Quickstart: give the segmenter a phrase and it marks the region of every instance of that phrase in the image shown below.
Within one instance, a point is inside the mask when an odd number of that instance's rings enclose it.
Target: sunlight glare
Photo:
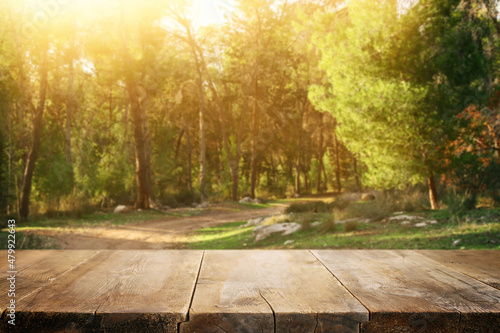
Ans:
[[[197,15],[196,25],[199,26],[216,25],[224,23],[225,19],[225,15],[230,13],[233,9],[233,0],[194,0],[194,5]]]

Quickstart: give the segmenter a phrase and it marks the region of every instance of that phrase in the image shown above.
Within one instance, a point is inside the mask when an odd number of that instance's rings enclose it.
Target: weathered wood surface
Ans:
[[[500,289],[500,251],[496,250],[469,250],[465,251],[461,250],[421,250],[417,252],[437,261],[446,266],[478,280],[498,289]]]
[[[164,250],[156,251],[74,251],[46,250],[42,251],[16,251],[16,331],[26,332],[191,332],[356,332],[360,327],[362,332],[500,332],[500,291],[492,286],[498,286],[500,251],[419,251],[361,250],[189,251]],[[9,331],[6,318],[9,283],[6,279],[8,270],[7,251],[3,251],[0,276],[0,304],[3,315],[0,325],[0,332]]]
[[[18,250],[15,254],[15,280],[15,298],[18,305],[26,297],[38,291],[46,284],[91,258],[98,253],[98,251],[90,250],[75,251],[51,250],[42,251],[24,250]],[[1,269],[0,290],[0,311],[4,311],[10,299],[7,292],[9,284],[7,271],[12,271],[8,266],[7,257],[7,251],[5,251],[5,258],[0,265]]]
[[[189,321],[180,325],[180,332],[357,332],[361,322],[368,321],[368,312],[324,267],[310,252],[306,251],[206,251],[189,315]]]
[[[312,251],[359,301],[370,311],[370,322],[360,325],[363,332],[500,332],[500,291],[475,279],[448,268],[433,260],[413,251],[361,250],[316,250]]]
[[[109,332],[176,332],[178,323],[186,319],[203,252],[199,251],[101,251],[90,260],[81,264],[76,268],[45,285],[38,293],[28,296],[17,309],[16,329],[33,332],[50,332],[70,330],[79,331],[88,331],[95,330]],[[81,251],[66,251],[77,254]],[[66,266],[62,260],[59,265]]]

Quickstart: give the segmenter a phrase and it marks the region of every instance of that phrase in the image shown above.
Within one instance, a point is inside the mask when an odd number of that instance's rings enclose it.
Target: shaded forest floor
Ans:
[[[17,225],[17,248],[32,249],[58,248],[63,249],[254,249],[260,248],[273,249],[314,248],[414,249],[500,249],[500,209],[488,208],[477,209],[454,215],[446,209],[436,211],[424,210],[407,213],[425,220],[433,220],[434,224],[429,224],[424,227],[417,227],[415,223],[407,223],[390,219],[392,214],[402,214],[379,209],[377,202],[366,203],[360,202],[351,204],[355,212],[363,212],[385,217],[367,220],[359,218],[357,222],[341,222],[335,213],[335,224],[327,228],[327,221],[331,220],[331,213],[295,212],[291,220],[302,224],[302,229],[290,235],[273,235],[257,242],[253,236],[253,226],[244,226],[249,219],[282,214],[291,203],[317,201],[318,197],[312,198],[289,199],[265,204],[251,204],[229,203],[216,204],[206,208],[192,208],[172,209],[165,212],[159,211],[133,211],[117,214],[109,212],[95,212],[77,219],[61,218],[41,219]],[[5,230],[0,234],[0,248],[5,248],[7,236]]]
[[[277,203],[270,205],[236,204],[217,204],[204,209],[174,209],[167,212],[130,212],[117,214],[97,212],[80,220],[53,219],[42,221],[36,221],[18,226],[17,230],[23,234],[22,240],[17,242],[21,245],[24,239],[27,248],[93,249],[168,249],[185,247],[190,235],[197,230],[213,227],[231,222],[278,214],[287,206],[283,204]]]

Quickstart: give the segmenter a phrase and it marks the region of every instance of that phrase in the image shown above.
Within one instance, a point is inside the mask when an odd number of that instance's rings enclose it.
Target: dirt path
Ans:
[[[272,208],[245,210],[236,212],[214,209],[207,211],[207,215],[192,217],[168,218],[120,226],[105,226],[74,229],[69,228],[62,231],[42,231],[38,230],[28,231],[30,233],[55,237],[62,249],[163,249],[182,248],[189,239],[189,235],[197,230],[231,222],[242,221],[254,218],[273,215],[281,213],[285,206],[278,206]]]

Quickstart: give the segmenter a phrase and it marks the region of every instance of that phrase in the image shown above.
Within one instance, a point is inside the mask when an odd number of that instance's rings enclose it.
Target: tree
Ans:
[[[364,179],[367,185],[385,188],[420,182],[427,177],[429,188],[429,196],[432,208],[439,208],[435,179],[443,170],[439,157],[439,150],[447,140],[454,137],[459,127],[456,116],[468,102],[468,96],[485,91],[489,78],[486,70],[491,57],[487,52],[491,33],[491,22],[486,23],[470,1],[465,7],[460,5],[461,1],[421,1],[405,13],[398,12],[393,1],[374,2],[362,0],[354,0],[348,4],[348,19],[335,18],[336,14],[325,14],[320,22],[324,30],[316,32],[316,41],[322,53],[321,67],[327,73],[328,85],[311,87],[310,98],[316,106],[333,114],[340,123],[339,132],[350,150],[360,155],[358,159],[369,167]],[[326,23],[327,19],[334,20],[332,25]],[[481,104],[487,101],[474,101]]]

